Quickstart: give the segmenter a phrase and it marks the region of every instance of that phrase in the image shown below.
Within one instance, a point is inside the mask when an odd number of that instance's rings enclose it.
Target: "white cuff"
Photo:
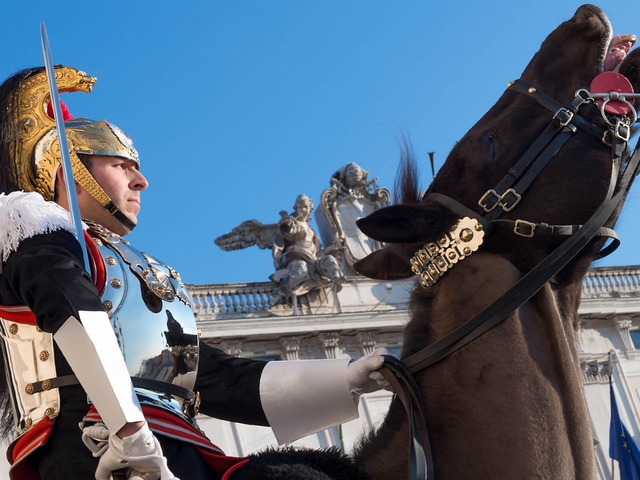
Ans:
[[[115,433],[128,422],[144,421],[144,417],[131,382],[129,374],[110,322],[106,313],[98,311],[80,311],[79,316],[83,324],[71,316],[54,335],[54,339],[110,432]]]
[[[350,359],[327,360],[276,361],[268,362],[260,378],[260,396],[264,412],[279,444],[285,444],[319,431],[354,419],[358,417],[357,400],[352,394],[346,380],[346,372]]]

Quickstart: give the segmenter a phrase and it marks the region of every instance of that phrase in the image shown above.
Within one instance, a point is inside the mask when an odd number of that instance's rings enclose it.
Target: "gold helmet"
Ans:
[[[50,102],[51,101],[46,73],[43,69],[22,81],[12,94],[9,103],[8,114],[14,116],[12,124],[17,131],[10,144],[10,161],[12,165],[12,173],[18,188],[27,191],[37,191],[47,200],[53,200],[56,174],[61,163],[60,147]],[[74,119],[69,116],[65,121],[67,141],[75,180],[81,185],[114,216],[130,230],[135,226],[118,208],[98,184],[79,158],[77,154],[118,156],[134,161],[139,165],[139,157],[130,138],[116,126],[105,120],[95,121],[83,118]],[[96,79],[79,70],[64,66],[55,66],[56,80],[59,92],[69,92],[80,91],[90,93]]]

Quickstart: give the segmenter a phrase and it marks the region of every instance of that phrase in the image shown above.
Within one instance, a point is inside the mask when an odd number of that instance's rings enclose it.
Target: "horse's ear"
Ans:
[[[412,243],[433,241],[441,236],[444,232],[449,230],[458,220],[458,216],[438,203],[431,201],[427,201],[417,205],[395,205],[376,210],[370,215],[357,221],[357,225],[363,233],[376,240],[387,243]]]
[[[367,277],[380,280],[395,280],[409,277],[413,275],[409,262],[403,259],[394,253],[389,246],[387,246],[368,255],[354,264],[353,267],[358,273]]]

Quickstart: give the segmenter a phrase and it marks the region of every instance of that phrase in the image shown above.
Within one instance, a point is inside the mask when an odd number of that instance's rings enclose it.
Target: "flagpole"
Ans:
[[[612,350],[608,353],[613,356],[618,366],[619,372],[619,377],[622,382],[622,384],[626,398],[629,403],[632,415],[633,415],[633,420],[640,430],[640,410],[636,402],[634,393],[630,385],[626,374],[620,358],[617,351]]]
[[[612,353],[611,349],[608,353],[609,361],[609,379],[610,387],[611,389],[611,385],[613,376],[613,364]],[[611,480],[615,480],[615,465],[614,463],[615,459],[611,457]]]
[[[431,169],[432,171],[432,180],[435,179],[435,171],[434,156],[435,152],[427,152],[429,156]]]

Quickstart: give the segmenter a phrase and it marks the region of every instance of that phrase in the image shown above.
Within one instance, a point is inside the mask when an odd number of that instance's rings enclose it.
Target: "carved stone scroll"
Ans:
[[[356,221],[372,213],[376,210],[390,204],[390,193],[388,189],[378,187],[375,179],[367,181],[368,173],[355,163],[349,163],[333,174],[330,182],[331,186],[322,193],[320,201],[320,207],[316,212],[316,220],[325,249],[337,258],[344,273],[350,275],[356,274],[352,267],[354,263],[376,250],[382,247],[381,243],[366,236],[357,228]]]

